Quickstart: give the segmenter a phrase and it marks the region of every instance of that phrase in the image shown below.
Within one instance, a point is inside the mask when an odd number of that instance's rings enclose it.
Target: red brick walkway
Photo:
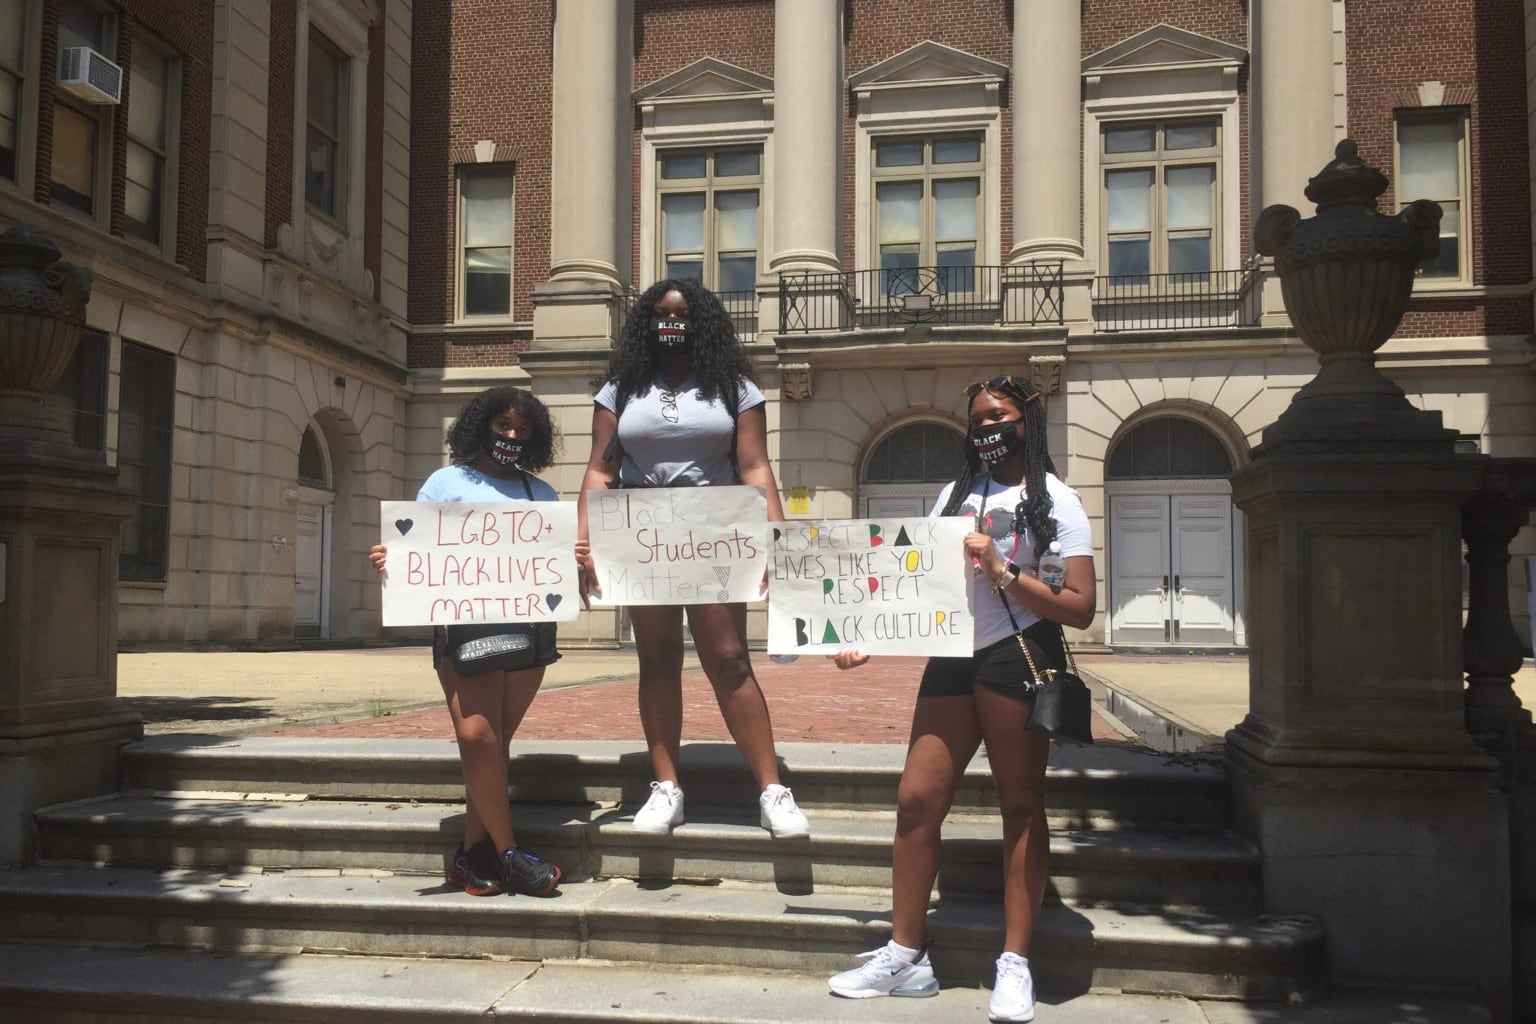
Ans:
[[[906,743],[923,659],[879,657],[859,669],[841,672],[823,658],[803,658],[791,665],[780,665],[758,655],[753,663],[772,715],[778,742]],[[635,684],[632,680],[550,689],[538,695],[517,735],[519,739],[575,740],[582,739],[642,740],[636,705]],[[340,723],[289,728],[278,733],[287,736],[393,738],[452,738],[453,732],[446,708],[436,708]],[[700,671],[683,675],[684,740],[729,740],[708,681]],[[1095,716],[1095,739],[1109,741],[1125,740],[1110,724]]]

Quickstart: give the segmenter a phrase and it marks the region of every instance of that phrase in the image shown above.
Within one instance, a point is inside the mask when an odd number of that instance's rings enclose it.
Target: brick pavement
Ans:
[[[906,743],[923,659],[879,657],[857,670],[840,672],[824,658],[805,658],[785,666],[759,656],[753,664],[772,713],[776,740],[786,742]],[[546,690],[535,700],[517,736],[521,739],[642,739],[636,706],[635,681],[631,680]],[[276,735],[316,737],[419,738],[452,738],[452,727],[445,707],[283,730]],[[683,674],[684,740],[730,740],[705,675],[696,671]],[[1102,741],[1127,742],[1109,721],[1095,715],[1095,738]]]

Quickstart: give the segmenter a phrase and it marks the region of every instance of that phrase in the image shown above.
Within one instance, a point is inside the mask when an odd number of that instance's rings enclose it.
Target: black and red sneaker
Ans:
[[[446,877],[447,884],[461,888],[468,894],[476,896],[490,896],[500,894],[503,890],[493,845],[487,837],[467,850],[462,847],[456,852],[452,865]]]
[[[501,886],[503,890],[527,895],[540,896],[550,895],[558,885],[564,874],[558,865],[544,861],[532,853],[514,847],[504,852],[501,859]]]

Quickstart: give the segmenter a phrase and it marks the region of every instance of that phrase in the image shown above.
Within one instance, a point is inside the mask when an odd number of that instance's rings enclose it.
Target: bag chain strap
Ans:
[[[1044,676],[1037,668],[1019,625],[1003,590],[996,591],[1003,604],[1014,630],[1014,636],[1020,647],[1035,683],[1030,689],[1037,689],[1047,684],[1058,670],[1047,669]],[[1059,623],[1054,623],[1057,627],[1070,673],[1074,676],[1078,675],[1073,655],[1063,629]],[[991,477],[989,472],[983,490],[978,521],[986,514],[985,503],[990,493]],[[1042,617],[1042,621],[1052,621]]]

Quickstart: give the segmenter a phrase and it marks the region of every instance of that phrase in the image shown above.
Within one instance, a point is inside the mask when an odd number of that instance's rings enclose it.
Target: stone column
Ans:
[[[90,273],[60,260],[57,248],[38,230],[22,224],[0,235],[0,781],[0,866],[24,865],[35,853],[34,813],[40,806],[117,791],[117,756],[122,745],[143,735],[140,717],[116,700],[117,592],[120,527],[132,508],[133,496],[117,487],[116,474],[99,456],[75,448],[61,417],[49,416],[42,397],[70,364],[89,291]]]
[[[838,255],[841,148],[844,108],[841,66],[842,30],[842,4],[817,0],[776,0],[775,15],[773,208],[774,250],[768,265],[770,271],[791,270],[833,272],[842,269]]]
[[[1478,456],[1458,456],[1438,413],[1420,412],[1374,367],[1375,351],[1393,334],[1409,299],[1416,265],[1438,247],[1439,207],[1423,201],[1390,218],[1374,211],[1387,179],[1361,161],[1347,139],[1305,192],[1320,212],[1307,220],[1288,205],[1264,209],[1255,231],[1257,250],[1274,258],[1287,309],[1301,339],[1320,356],[1321,370],[1268,431],[1250,464],[1233,475],[1233,498],[1247,518],[1247,605],[1250,628],[1250,711],[1226,736],[1236,824],[1262,849],[1266,912],[1318,916],[1326,929],[1328,965],[1333,976],[1400,985],[1477,987],[1495,1008],[1508,1006],[1511,978],[1509,819],[1493,761],[1468,736],[1463,713],[1460,572],[1462,506],[1481,486],[1484,465]]]
[[[1082,211],[1081,0],[1013,0],[1013,35],[1011,101],[1013,116],[1013,243],[1008,259],[1013,264],[1041,259],[1079,260],[1083,258]]]
[[[535,289],[534,347],[606,347],[612,335],[612,323],[622,293],[630,281],[632,218],[632,158],[633,0],[557,0],[554,11],[551,249],[550,279]]]
[[[1317,155],[1331,150],[1335,142],[1332,0],[1254,0],[1251,17],[1250,114],[1250,163],[1253,193],[1258,210],[1274,204],[1304,207],[1302,188],[1315,169]],[[1284,325],[1285,309],[1277,279],[1272,271],[1265,273],[1261,297],[1261,325]]]

